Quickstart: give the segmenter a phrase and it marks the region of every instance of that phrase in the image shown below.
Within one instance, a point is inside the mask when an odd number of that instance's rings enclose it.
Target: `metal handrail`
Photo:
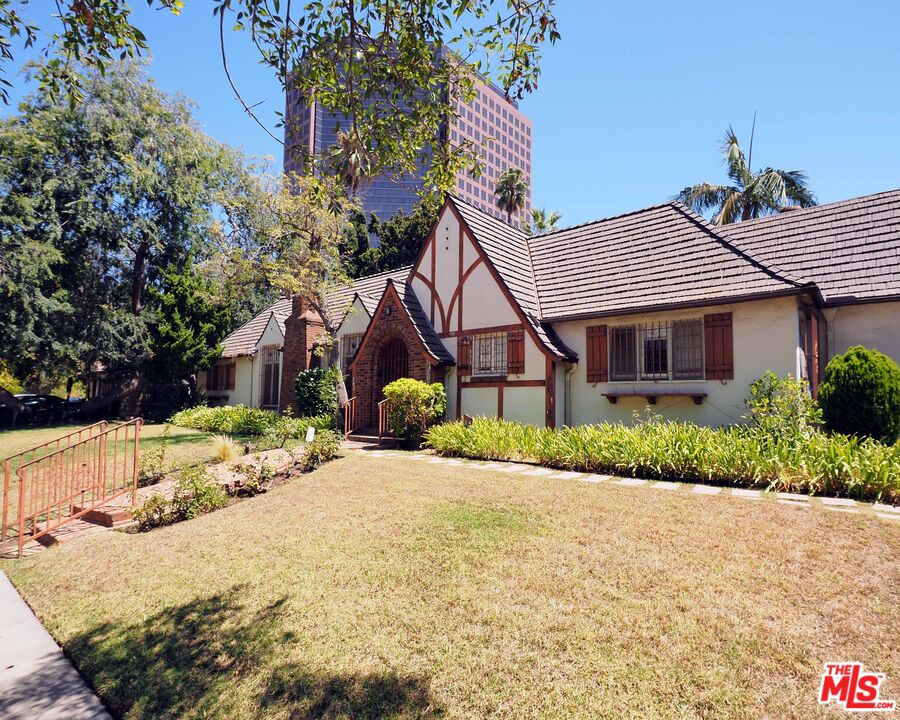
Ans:
[[[353,396],[346,401],[343,405],[344,415],[344,435],[346,439],[356,428],[355,422],[356,418],[356,396]]]
[[[100,506],[114,500],[130,491],[132,507],[137,504],[137,489],[139,458],[139,437],[143,420],[137,419],[113,427],[20,465],[16,472],[19,481],[18,504],[18,555],[22,557],[27,530],[30,522],[29,539],[35,540],[71,521],[79,518]],[[120,474],[119,442],[123,443]],[[110,439],[112,443],[111,464],[108,452]],[[129,454],[129,442],[132,448]]]
[[[72,443],[72,438],[77,437],[77,442],[81,442],[83,434],[88,433],[88,437],[95,437],[94,433],[97,429],[101,433],[106,430],[108,423],[104,420],[84,427],[41,444],[29,448],[7,457],[3,460],[4,466],[4,476],[2,502],[2,520],[0,520],[0,542],[5,541],[10,526],[8,521],[9,501],[9,496],[12,474],[12,468],[15,460],[31,455],[29,462],[37,458],[40,451],[46,451],[51,445],[55,446],[53,452],[60,450],[61,443],[65,442],[65,447],[69,447]],[[21,462],[16,463],[16,469],[25,463]],[[45,453],[40,456],[45,457],[49,453]]]
[[[388,422],[389,402],[387,398],[377,403],[378,415],[378,431],[379,443],[385,436],[390,434],[390,431],[388,427]]]

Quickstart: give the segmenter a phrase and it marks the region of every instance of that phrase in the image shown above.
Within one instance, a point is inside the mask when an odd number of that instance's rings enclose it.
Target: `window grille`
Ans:
[[[260,358],[261,363],[260,396],[260,406],[265,407],[277,408],[279,404],[281,367],[281,354],[277,346],[266,346],[261,349]]]
[[[342,369],[346,370],[359,347],[364,334],[362,333],[348,334],[342,337]]]
[[[680,321],[641,324],[609,328],[609,377],[611,381],[657,380],[702,380],[704,376],[703,331],[702,320],[693,319]]]
[[[477,376],[500,375],[507,375],[507,338],[506,333],[477,334],[473,338],[473,375]]]

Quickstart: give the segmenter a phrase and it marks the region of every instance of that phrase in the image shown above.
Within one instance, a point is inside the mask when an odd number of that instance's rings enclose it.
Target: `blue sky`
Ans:
[[[574,224],[667,200],[686,185],[703,180],[724,181],[718,145],[730,122],[746,144],[754,111],[758,114],[753,165],[805,170],[821,203],[900,187],[900,47],[895,35],[900,23],[900,4],[892,0],[874,0],[854,5],[830,1],[732,3],[696,2],[689,6],[660,1],[648,3],[581,0],[560,0],[557,10],[562,41],[545,51],[540,88],[520,106],[534,121],[534,204],[564,212],[563,224]],[[198,102],[197,117],[209,134],[253,154],[280,157],[280,146],[243,115],[227,83],[219,58],[218,28],[208,2],[189,0],[181,17],[147,9],[143,0],[133,0],[136,24],[146,33],[153,52],[151,73],[163,89],[183,92]],[[230,67],[243,94],[273,126],[283,103],[280,87],[257,61],[246,34],[228,32]]]

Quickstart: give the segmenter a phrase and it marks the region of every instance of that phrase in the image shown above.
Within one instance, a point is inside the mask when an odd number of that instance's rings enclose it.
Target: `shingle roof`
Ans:
[[[805,209],[793,210],[765,218],[737,223],[720,228],[723,234],[739,243],[762,260],[815,282],[829,304],[900,297],[900,189]]]
[[[500,275],[514,299],[526,316],[527,320],[546,347],[560,357],[573,359],[577,356],[562,343],[552,330],[541,324],[527,235],[499,219],[453,196],[453,202],[492,264]]]
[[[396,289],[401,302],[418,336],[428,352],[433,358],[442,363],[455,364],[455,359],[444,346],[424,312],[419,301],[409,283],[389,281]]]
[[[654,308],[734,300],[762,295],[796,292],[808,283],[769,268],[724,239],[702,218],[678,203],[672,202],[531,238],[529,242],[543,322],[573,317],[622,313]]]
[[[389,280],[402,284],[408,276],[412,266],[408,265],[400,268],[356,279],[353,283],[337,288],[330,293],[327,298],[329,315],[332,321],[336,323],[340,322],[352,303],[355,295],[359,295],[361,301],[371,316],[380,299]]]
[[[278,300],[231,333],[222,342],[222,357],[235,357],[255,354],[256,346],[265,330],[271,316],[274,316],[283,335],[285,330],[285,321],[291,312],[291,299],[284,298]]]

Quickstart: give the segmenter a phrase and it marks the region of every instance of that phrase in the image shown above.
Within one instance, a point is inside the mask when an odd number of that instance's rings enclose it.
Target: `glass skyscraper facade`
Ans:
[[[532,124],[515,103],[504,98],[502,92],[487,83],[476,82],[476,96],[469,102],[455,101],[459,117],[450,119],[442,140],[456,145],[468,139],[482,156],[483,174],[477,178],[470,177],[464,170],[457,174],[454,192],[457,196],[506,221],[506,213],[496,208],[494,190],[499,175],[509,167],[521,168],[528,187],[525,207],[512,222],[519,226],[527,225],[531,207],[531,178]],[[284,172],[299,171],[298,161],[305,153],[320,155],[335,144],[343,116],[331,112],[316,102],[308,103],[296,89],[290,89],[286,98]],[[386,219],[401,211],[409,213],[416,203],[427,167],[423,167],[418,173],[401,178],[376,177],[357,193],[364,212]]]

